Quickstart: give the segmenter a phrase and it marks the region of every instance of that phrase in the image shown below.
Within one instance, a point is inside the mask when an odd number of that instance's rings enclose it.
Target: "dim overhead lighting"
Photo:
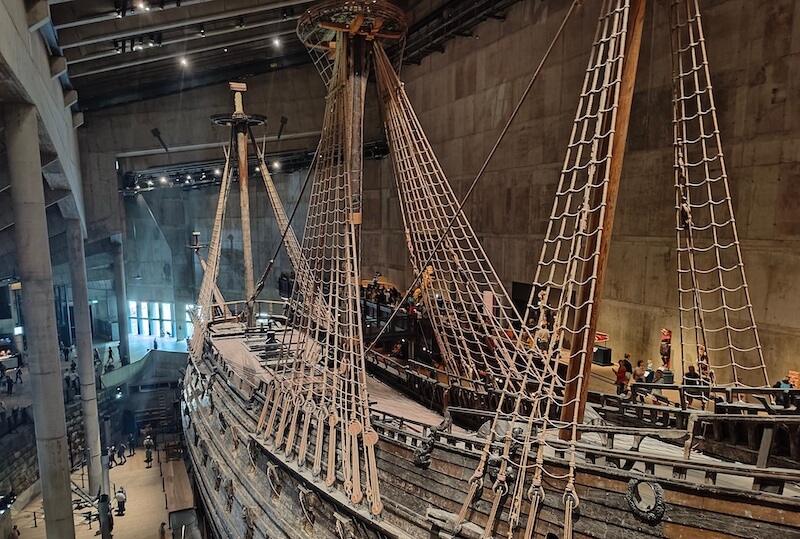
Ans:
[[[188,61],[187,58],[183,57],[180,60],[181,65],[186,66],[188,65]]]
[[[160,179],[161,183],[167,183],[167,178],[165,176],[161,176]]]
[[[272,163],[272,167],[277,170],[278,170],[282,167],[281,166],[280,162],[276,161]]]
[[[256,172],[260,172],[260,167],[258,166],[256,166],[255,169]]]
[[[214,169],[214,173],[216,176],[220,176],[221,172],[219,168],[215,168],[217,169]]]
[[[276,37],[273,40],[273,44],[277,47],[281,45],[281,42],[280,38]]]

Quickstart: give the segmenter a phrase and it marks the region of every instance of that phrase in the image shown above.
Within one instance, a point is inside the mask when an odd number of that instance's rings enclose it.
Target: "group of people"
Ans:
[[[13,388],[16,383],[22,383],[22,373],[21,366],[13,369],[9,369],[0,361],[0,389],[5,386],[7,396],[13,395]]]
[[[662,366],[655,370],[652,361],[646,363],[642,360],[637,361],[637,367],[633,367],[630,360],[630,354],[625,354],[623,359],[619,360],[617,368],[611,367],[616,378],[614,382],[618,395],[628,394],[629,384],[634,383],[665,384],[664,372],[668,370],[669,360],[669,354],[662,354]],[[688,386],[709,387],[716,384],[716,377],[708,362],[708,358],[705,347],[701,345],[698,349],[698,365],[689,365],[683,379],[683,385]],[[687,405],[691,405],[695,398],[708,398],[705,394],[699,391],[696,393],[686,392]],[[655,397],[663,397],[662,389],[658,388],[653,388],[648,392]]]

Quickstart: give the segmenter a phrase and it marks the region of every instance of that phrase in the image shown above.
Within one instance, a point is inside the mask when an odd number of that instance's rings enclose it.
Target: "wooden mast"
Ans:
[[[243,111],[242,92],[246,91],[246,84],[231,83],[231,89],[235,91],[234,99],[235,109],[232,117],[235,121],[234,126],[236,133],[239,181],[243,253],[244,277],[244,285],[245,297],[252,298],[255,286],[254,277],[250,223],[249,194],[248,141],[248,118]],[[253,312],[252,303],[248,300],[247,311],[247,326],[253,326]]]
[[[594,300],[593,304],[587,303],[590,285],[584,285],[580,291],[581,297],[576,304],[585,304],[577,314],[575,327],[581,327],[589,317],[589,327],[585,343],[580,339],[573,339],[569,358],[579,358],[581,350],[586,349],[586,355],[581,369],[581,362],[573,360],[569,363],[564,398],[566,405],[562,408],[561,421],[573,422],[576,395],[578,408],[577,423],[583,421],[588,392],[588,381],[591,371],[594,344],[599,307],[603,289],[624,155],[628,132],[632,99],[634,90],[641,43],[646,0],[631,0],[625,55],[623,63],[618,110],[612,140],[613,145],[608,174],[609,178],[606,196],[606,208],[602,224],[603,230],[599,238],[600,244],[597,261]],[[559,432],[560,439],[570,440],[572,436],[572,429],[564,429]],[[587,243],[586,252],[594,252],[597,236],[593,236]],[[589,275],[585,275],[582,281],[586,282]],[[587,272],[591,272],[592,266],[588,265]],[[594,314],[588,317],[590,308]],[[597,226],[601,223],[590,223]]]

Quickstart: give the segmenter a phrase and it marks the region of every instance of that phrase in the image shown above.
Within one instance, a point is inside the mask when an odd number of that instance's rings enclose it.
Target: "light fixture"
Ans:
[[[203,24],[202,24],[197,28],[199,28],[199,32],[201,37],[206,37],[206,33],[205,28]]]
[[[135,187],[136,190],[139,190],[140,189],[140,185],[136,184]]]
[[[167,178],[165,176],[161,176],[160,179],[161,183],[167,183]]]
[[[154,184],[153,180],[148,180],[147,182],[148,186],[152,187]]]
[[[272,163],[272,167],[277,170],[280,170],[281,166],[280,162],[276,161]]]
[[[223,48],[223,52],[227,53],[228,52],[228,48],[226,47],[227,48]]]
[[[186,179],[187,181],[192,179],[192,176],[189,174],[187,174]]]
[[[279,47],[281,45],[281,41],[280,38],[276,37],[273,40],[273,44],[277,47]]]
[[[187,178],[184,182],[184,184],[189,184],[190,182],[189,178],[188,180]]]
[[[184,57],[183,56],[180,60],[181,65],[186,66],[188,65],[188,60]]]
[[[214,173],[216,176],[220,176],[221,174],[221,172],[219,168],[215,168],[217,169],[214,169]]]
[[[256,166],[255,169],[256,172],[260,172],[260,167],[258,166]]]

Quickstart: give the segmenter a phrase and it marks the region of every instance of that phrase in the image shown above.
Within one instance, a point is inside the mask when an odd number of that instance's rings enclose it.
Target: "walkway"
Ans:
[[[126,464],[115,466],[109,471],[111,490],[123,487],[128,495],[125,516],[114,517],[114,537],[124,539],[157,538],[160,522],[169,522],[162,482],[159,459],[153,461],[153,467],[148,469],[144,461],[145,455],[143,448],[137,448],[136,454],[128,459]],[[23,539],[45,539],[46,535],[42,517],[42,500],[40,494],[30,502],[24,509],[17,511],[12,510],[12,520],[19,528]],[[74,512],[75,520],[76,539],[93,539],[100,528],[97,522],[89,523],[86,518],[89,508],[81,509],[76,508]],[[82,485],[81,470],[72,474],[72,480],[78,485]],[[159,451],[158,455],[162,463],[166,464],[164,451]],[[77,498],[73,494],[73,504]]]

